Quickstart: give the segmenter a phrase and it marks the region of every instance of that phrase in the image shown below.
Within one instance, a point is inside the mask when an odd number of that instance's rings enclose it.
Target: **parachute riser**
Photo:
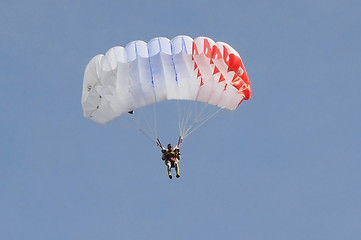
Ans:
[[[179,148],[183,141],[182,137],[180,135],[179,137],[177,145],[177,148]]]
[[[179,137],[177,145],[177,147],[178,149],[183,142],[183,139],[180,135]],[[156,143],[156,145],[162,149],[163,149],[163,147],[159,139],[160,138],[157,138]]]
[[[162,150],[163,148],[163,147],[158,137],[156,142],[157,146],[159,146]]]

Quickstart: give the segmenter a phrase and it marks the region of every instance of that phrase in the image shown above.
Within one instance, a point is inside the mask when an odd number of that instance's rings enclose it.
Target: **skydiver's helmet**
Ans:
[[[168,150],[172,150],[173,148],[171,144],[168,144],[167,146]]]

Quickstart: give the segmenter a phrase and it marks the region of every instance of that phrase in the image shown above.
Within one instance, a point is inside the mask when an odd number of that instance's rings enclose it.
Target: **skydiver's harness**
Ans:
[[[162,150],[163,155],[164,159],[162,160],[177,161],[175,160],[179,158],[179,149],[176,149],[172,150]]]
[[[163,153],[162,160],[166,161],[170,161],[171,165],[171,167],[173,167],[175,166],[175,162],[180,158],[179,146],[180,146],[182,142],[182,138],[180,136],[178,142],[178,143],[176,148],[173,150],[167,150],[163,148],[162,144],[161,144],[159,139],[157,139],[157,145],[162,149],[161,152]]]

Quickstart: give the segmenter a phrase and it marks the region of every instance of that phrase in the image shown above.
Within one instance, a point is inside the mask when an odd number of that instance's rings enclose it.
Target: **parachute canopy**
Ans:
[[[211,39],[206,37],[198,37],[194,39],[187,36],[178,36],[170,40],[163,37],[154,38],[147,43],[143,41],[132,41],[125,47],[117,46],[112,48],[104,55],[97,55],[88,63],[84,75],[82,95],[82,105],[85,117],[90,118],[99,123],[105,123],[124,114],[131,113],[135,110],[144,106],[167,100],[188,100],[202,102],[230,110],[235,110],[243,100],[248,100],[251,96],[250,82],[245,68],[239,54],[228,44],[221,42],[215,42]]]

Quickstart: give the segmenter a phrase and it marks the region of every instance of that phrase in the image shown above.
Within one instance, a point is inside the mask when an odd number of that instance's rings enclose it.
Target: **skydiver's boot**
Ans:
[[[179,170],[179,166],[178,162],[175,162],[176,173],[176,177],[179,178],[180,176]]]

